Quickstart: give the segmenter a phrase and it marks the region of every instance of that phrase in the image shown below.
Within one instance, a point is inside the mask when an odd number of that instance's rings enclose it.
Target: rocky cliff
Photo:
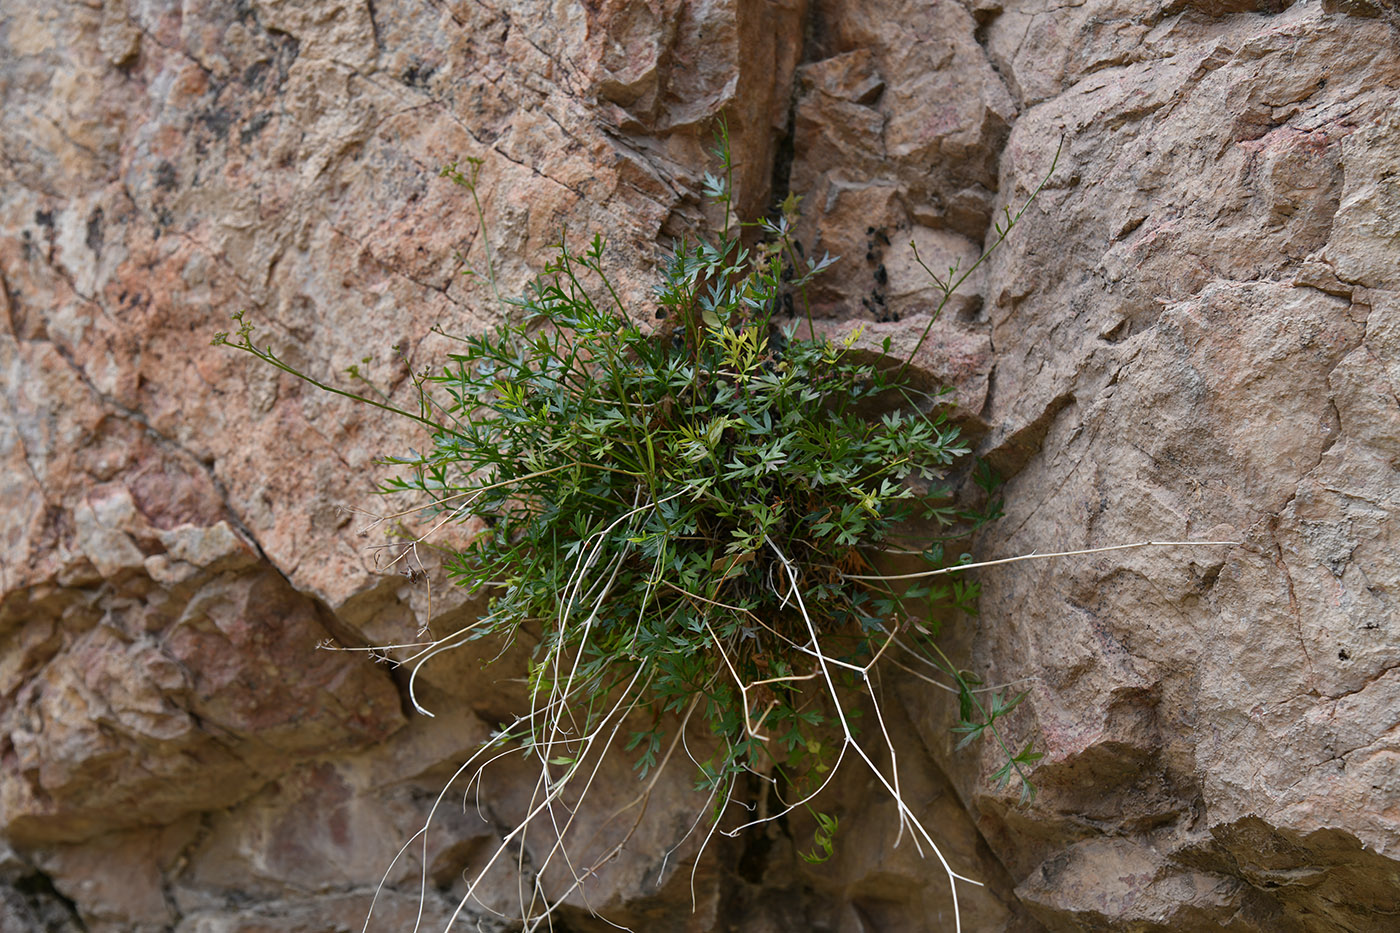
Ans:
[[[1030,690],[1011,732],[1044,748],[1033,806],[991,785],[992,750],[953,752],[952,704],[917,681],[888,683],[909,791],[959,871],[987,884],[962,890],[965,930],[1386,931],[1400,924],[1400,237],[1400,16],[1392,0],[1288,2],[955,0],[501,0],[0,0],[0,370],[0,913],[0,929],[252,933],[358,929],[384,871],[374,929],[411,929],[426,864],[426,924],[442,927],[467,866],[498,841],[526,793],[508,768],[396,863],[439,790],[519,695],[512,672],[460,651],[424,668],[430,719],[405,706],[402,671],[316,645],[390,643],[466,625],[476,608],[446,587],[382,571],[358,530],[380,456],[415,444],[411,428],[208,346],[233,311],[248,308],[279,353],[326,381],[351,389],[348,365],[397,398],[451,346],[441,334],[483,329],[497,312],[485,281],[459,274],[492,258],[504,291],[520,287],[563,231],[604,231],[629,294],[642,297],[659,250],[695,224],[714,118],[729,115],[741,202],[754,213],[788,190],[806,195],[803,243],[844,257],[816,296],[819,314],[909,340],[935,298],[908,244],[936,266],[976,258],[1004,207],[1016,207],[1064,154],[1020,226],[934,329],[920,371],[955,386],[959,422],[1008,480],[1007,515],[976,542],[982,558],[1159,539],[1229,539],[1232,549],[1140,550],[987,569],[980,616],[950,634],[949,649],[969,667]],[[560,916],[567,929],[595,929],[586,906],[639,930],[882,931],[953,929],[942,873],[895,839],[894,811],[853,772],[833,791],[843,828],[835,859],[812,867],[783,831],[713,845],[695,872],[666,853],[694,805],[679,773],[627,849]],[[480,157],[485,228],[440,165]],[[634,794],[624,761],[608,793]],[[491,897],[508,907],[515,883],[504,874]],[[482,910],[465,927],[504,929]]]

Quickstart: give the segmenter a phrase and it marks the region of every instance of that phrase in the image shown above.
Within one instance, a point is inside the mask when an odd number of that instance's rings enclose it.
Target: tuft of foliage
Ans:
[[[596,235],[581,253],[560,242],[556,257],[516,305],[513,323],[471,338],[429,382],[447,401],[429,450],[390,460],[406,471],[384,491],[428,494],[453,521],[478,519],[484,527],[446,566],[458,584],[493,595],[469,637],[513,641],[526,631],[536,646],[529,682],[537,707],[519,728],[502,734],[551,760],[576,761],[612,715],[642,711],[651,724],[628,741],[643,777],[655,766],[672,720],[692,707],[719,742],[699,781],[725,793],[738,774],[777,771],[790,787],[827,773],[842,749],[823,727],[855,710],[845,692],[862,693],[867,664],[900,632],[916,645],[937,631],[927,601],[945,599],[971,611],[976,587],[961,583],[904,588],[846,578],[872,569],[872,559],[916,519],[948,525],[963,516],[947,502],[946,471],[969,450],[941,411],[926,413],[894,368],[858,359],[845,342],[802,336],[773,318],[786,289],[799,289],[831,260],[792,265],[789,217],[764,226],[770,241],[750,251],[735,236],[681,245],[663,269],[655,300],[671,325],[649,334],[628,317],[603,265],[604,242]],[[727,189],[712,176],[711,195],[725,199]]]
[[[747,775],[758,776],[780,805],[744,826],[807,807],[817,826],[808,860],[831,856],[839,821],[810,804],[848,755],[864,762],[899,804],[901,823],[937,852],[937,846],[900,796],[895,747],[885,731],[873,677],[885,653],[911,655],[953,681],[965,743],[990,730],[1007,755],[1002,782],[1038,757],[1028,748],[1013,756],[994,723],[1020,700],[996,697],[989,712],[976,698],[976,681],[954,667],[932,642],[947,609],[975,612],[976,585],[946,577],[894,585],[877,571],[879,555],[893,550],[945,568],[944,540],[955,540],[999,512],[993,474],[979,467],[988,507],[971,513],[954,506],[947,477],[969,448],[947,419],[941,397],[914,391],[903,360],[853,351],[856,334],[836,343],[781,313],[833,259],[805,259],[791,237],[799,201],[789,197],[776,218],[758,223],[758,245],[747,245],[731,210],[727,137],[720,131],[720,174],[706,176],[705,189],[725,215],[717,237],[680,243],[660,271],[650,331],[636,322],[605,269],[605,242],[597,235],[580,251],[561,239],[553,260],[510,308],[506,323],[483,335],[464,337],[441,371],[417,377],[421,401],[415,412],[324,385],[429,426],[426,449],[388,459],[403,471],[381,491],[426,497],[434,525],[472,521],[480,530],[465,549],[447,556],[446,568],[459,585],[489,594],[488,610],[463,637],[533,644],[528,676],[532,707],[496,733],[493,748],[516,747],[539,761],[543,773],[535,815],[548,811],[575,777],[587,786],[605,750],[618,745],[633,755],[639,777],[653,783],[687,729],[700,732],[697,785],[709,792],[717,824]],[[242,319],[236,340],[215,339],[306,378],[252,339]],[[871,711],[889,761],[882,766],[860,739],[857,720]],[[444,174],[476,195],[476,164],[466,173],[449,166]],[[962,278],[954,268],[938,283],[946,301]],[[561,841],[573,818],[551,814]],[[461,638],[425,648],[416,665]]]

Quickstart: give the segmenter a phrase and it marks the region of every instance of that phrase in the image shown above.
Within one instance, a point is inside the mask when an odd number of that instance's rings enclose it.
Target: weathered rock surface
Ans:
[[[1400,723],[1393,693],[1400,648],[1395,516],[1397,501],[1396,288],[1395,164],[1400,60],[1393,18],[1354,18],[1302,3],[1276,15],[1185,11],[1106,33],[1088,8],[1055,24],[1099,43],[1092,61],[1067,60],[1060,75],[989,39],[1028,100],[1003,156],[1004,196],[1036,183],[1045,163],[1045,141],[1066,133],[1068,151],[1042,199],[987,274],[997,284],[988,308],[996,369],[988,412],[989,449],[1019,471],[1007,489],[1008,515],[982,544],[986,552],[1102,545],[1151,537],[1237,540],[1235,548],[1138,552],[989,573],[979,656],[1014,677],[1013,657],[1033,659],[1036,679],[1024,736],[1043,736],[1042,799],[1025,813],[960,781],[1019,885],[1018,894],[1049,927],[1385,930],[1397,916],[1395,765]],[[1023,41],[1048,34],[1049,18],[1032,16]]]
[[[0,403],[0,861],[0,930],[303,931],[360,927],[382,877],[374,929],[411,929],[428,878],[424,922],[442,928],[465,882],[531,799],[530,775],[503,762],[464,809],[460,779],[429,834],[394,860],[463,761],[520,702],[510,659],[482,673],[485,646],[436,658],[423,669],[418,697],[436,718],[412,711],[400,671],[317,646],[404,642],[461,628],[476,610],[427,566],[433,589],[391,567],[356,534],[382,455],[415,444],[413,429],[207,346],[235,310],[248,308],[264,343],[324,381],[355,391],[349,365],[397,401],[450,344],[434,332],[482,329],[494,320],[490,264],[504,293],[517,289],[559,236],[605,231],[626,296],[644,302],[654,258],[703,210],[696,192],[715,115],[730,115],[740,202],[752,214],[788,189],[804,195],[803,247],[844,257],[810,296],[821,329],[868,322],[867,346],[914,347],[940,297],[919,263],[961,274],[1061,155],[1047,185],[1000,252],[970,276],[919,349],[921,377],[956,387],[954,415],[1008,480],[1007,515],[975,544],[983,558],[1160,539],[1225,539],[1235,546],[1114,552],[984,570],[980,619],[950,634],[949,652],[993,681],[1030,681],[1007,738],[1041,747],[1032,806],[990,784],[995,750],[953,752],[952,706],[914,680],[887,683],[906,786],[956,869],[988,883],[960,888],[965,930],[1385,930],[1400,920],[1400,349],[1400,13],[1392,2],[1124,3],[606,0],[578,5],[399,0],[0,2]],[[640,930],[951,930],[944,873],[896,835],[894,807],[855,769],[831,793],[842,830],[834,860],[809,866],[803,821],[713,845],[690,881],[695,842],[669,853],[698,808],[686,774],[659,786],[635,838],[564,911],[571,929],[593,929],[587,906]],[[537,836],[484,883],[485,904],[508,912],[551,841]],[[468,194],[436,177],[442,163],[481,157],[483,230]],[[626,761],[601,781],[616,808],[636,796]],[[476,909],[479,929],[507,928]]]

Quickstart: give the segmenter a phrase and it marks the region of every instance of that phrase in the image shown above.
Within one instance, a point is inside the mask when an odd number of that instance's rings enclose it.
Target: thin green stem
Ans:
[[[997,236],[972,265],[955,279],[951,275],[946,279],[941,278],[926,265],[918,253],[917,245],[911,240],[911,245],[916,261],[935,282],[942,297],[915,345],[906,357],[895,376],[895,382],[901,381],[908,367],[928,336],[933,326],[952,297],[973,273],[995,252],[1051,179],[1063,149],[1064,141],[1062,136],[1050,167],[1040,182],[1013,217],[1007,208],[1005,215],[1005,224],[998,223],[995,228]]]
[[[216,344],[245,352],[323,391],[340,396],[404,417],[439,431],[447,430],[440,424],[430,419],[383,402],[324,383],[280,359],[272,350],[270,346],[264,351],[254,345],[245,337],[241,343],[230,342],[226,339],[216,339]]]

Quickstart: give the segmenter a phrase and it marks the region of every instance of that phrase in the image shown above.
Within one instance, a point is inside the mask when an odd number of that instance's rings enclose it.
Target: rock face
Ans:
[[[410,929],[427,879],[424,923],[444,927],[472,868],[531,800],[527,775],[505,762],[467,808],[457,796],[430,834],[393,861],[457,769],[519,701],[518,657],[481,672],[486,646],[443,656],[424,667],[414,712],[400,671],[319,644],[391,644],[459,629],[480,608],[449,589],[426,554],[429,585],[380,559],[356,533],[382,456],[415,444],[412,427],[207,346],[235,310],[249,308],[263,343],[324,381],[354,392],[363,380],[411,404],[411,376],[449,352],[447,333],[484,329],[560,236],[605,231],[623,292],[643,309],[653,262],[704,210],[696,192],[717,115],[729,115],[740,204],[752,215],[788,190],[805,194],[804,248],[844,257],[811,297],[822,328],[871,322],[871,334],[911,348],[939,297],[919,265],[966,270],[1042,179],[1047,185],[1000,251],[970,276],[919,352],[921,378],[956,386],[956,418],[1007,481],[1005,514],[974,545],[981,558],[1168,539],[1228,540],[1233,546],[1130,550],[988,568],[979,618],[950,629],[947,651],[992,682],[1028,681],[1007,740],[1041,747],[1033,805],[988,781],[999,762],[990,745],[954,752],[953,706],[915,679],[886,684],[904,781],[956,870],[987,883],[959,888],[965,930],[1385,931],[1400,917],[1400,337],[1400,13],[1392,1],[1119,3],[604,0],[582,4],[325,0],[0,2],[0,372],[0,930],[245,932],[359,929],[381,880],[372,929]],[[842,826],[835,859],[815,866],[796,858],[812,830],[800,823],[713,844],[692,875],[694,848],[669,851],[698,807],[687,776],[659,785],[639,833],[561,913],[569,929],[594,929],[587,907],[638,930],[952,930],[951,904],[938,866],[895,839],[896,815],[868,776],[851,769],[830,792]],[[549,841],[533,839],[483,885],[485,903],[509,912]],[[481,225],[470,196],[436,176],[444,162],[481,158]],[[625,760],[603,778],[616,807],[636,794]],[[478,929],[509,928],[473,907]]]

